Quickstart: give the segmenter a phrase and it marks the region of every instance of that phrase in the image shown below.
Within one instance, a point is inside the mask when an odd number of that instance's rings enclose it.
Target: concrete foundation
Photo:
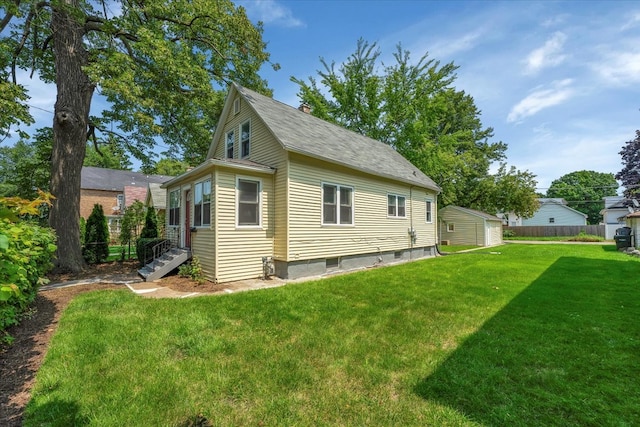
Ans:
[[[436,256],[436,250],[435,246],[427,246],[429,247],[408,248],[403,250],[372,253],[306,260],[302,260],[287,262],[278,260],[274,260],[275,268],[275,275],[284,279],[297,279],[307,277],[323,275],[345,271],[349,271],[364,268],[391,264],[399,262],[405,262]]]

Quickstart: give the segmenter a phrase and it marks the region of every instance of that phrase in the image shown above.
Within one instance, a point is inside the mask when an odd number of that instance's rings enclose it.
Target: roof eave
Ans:
[[[250,172],[268,174],[275,174],[275,169],[267,167],[257,167],[257,166],[233,163],[218,159],[208,159],[199,165],[191,170],[186,172],[170,181],[162,184],[161,187],[165,189],[185,181],[192,176],[197,175],[207,170],[208,168],[218,166],[226,167],[243,171]]]

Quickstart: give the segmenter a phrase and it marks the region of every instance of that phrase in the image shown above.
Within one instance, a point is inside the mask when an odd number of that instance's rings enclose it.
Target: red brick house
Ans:
[[[137,172],[110,169],[95,167],[83,167],[81,173],[80,216],[86,220],[91,213],[95,204],[102,205],[112,237],[118,236],[120,221],[124,208],[131,205],[136,199],[144,203],[147,197],[147,193],[150,183],[162,184],[173,177],[161,175],[149,175]]]

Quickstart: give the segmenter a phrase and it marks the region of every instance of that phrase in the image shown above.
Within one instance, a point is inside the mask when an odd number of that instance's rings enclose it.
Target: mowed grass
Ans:
[[[617,252],[613,245],[511,245],[486,249],[277,288],[229,295],[173,300],[144,299],[127,291],[103,291],[80,295],[65,311],[41,369],[25,416],[24,425],[187,426],[206,419],[214,426],[486,426],[490,425],[599,426],[640,425],[640,260]]]

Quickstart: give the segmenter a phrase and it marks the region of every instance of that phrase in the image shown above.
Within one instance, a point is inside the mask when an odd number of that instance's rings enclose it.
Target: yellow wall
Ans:
[[[417,239],[413,247],[431,246],[436,243],[436,194],[423,189],[403,184],[329,164],[307,157],[291,154],[289,169],[289,249],[287,261],[321,258],[406,249],[412,247],[408,229],[412,227],[416,230]],[[353,187],[354,193],[354,225],[322,225],[322,182]],[[387,197],[389,193],[406,197],[406,218],[388,218],[387,213]],[[426,197],[432,198],[433,214],[433,223],[426,223]]]
[[[273,215],[274,210],[273,189],[273,176],[268,174],[250,174],[221,168],[217,171],[215,186],[217,211],[216,231],[217,252],[216,273],[215,279],[220,282],[224,282],[250,278],[257,278],[262,276],[262,257],[273,255],[274,226]],[[236,225],[236,181],[237,177],[261,180],[261,218],[262,224],[258,227],[240,227]]]

